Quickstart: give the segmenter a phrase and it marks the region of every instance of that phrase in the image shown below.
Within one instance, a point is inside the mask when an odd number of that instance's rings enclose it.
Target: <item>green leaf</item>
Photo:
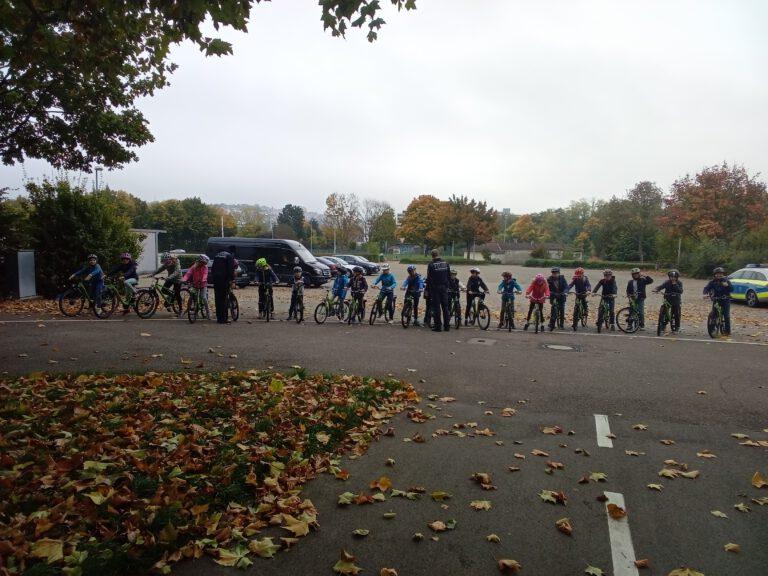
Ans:
[[[215,561],[220,565],[244,569],[252,565],[253,562],[248,558],[249,550],[248,548],[240,544],[229,550],[225,549],[218,549],[218,557]]]
[[[280,549],[280,546],[274,543],[271,537],[266,537],[250,541],[247,548],[252,552],[263,558],[272,558],[276,552]]]
[[[597,567],[589,565],[584,571],[584,573],[589,575],[592,576],[604,576],[604,574],[603,570]]]
[[[284,384],[283,381],[276,379],[272,379],[270,383],[269,388],[270,392],[277,393],[278,393],[282,392],[284,388]]]
[[[350,492],[345,492],[338,496],[338,504],[343,506],[352,504],[355,499],[355,494]]]
[[[449,493],[444,491],[436,491],[431,493],[431,498],[435,501],[441,502],[448,499],[452,498],[452,494]]]

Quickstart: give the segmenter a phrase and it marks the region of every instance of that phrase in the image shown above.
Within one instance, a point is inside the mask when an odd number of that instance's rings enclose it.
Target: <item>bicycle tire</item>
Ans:
[[[715,338],[718,336],[719,328],[719,321],[718,316],[715,310],[711,310],[709,314],[707,320],[707,330],[710,338]]]
[[[143,319],[149,319],[154,315],[157,309],[158,305],[157,295],[151,290],[138,290],[135,305],[135,309],[138,316]]]
[[[228,294],[228,302],[227,302],[230,314],[233,322],[237,322],[239,318],[239,302],[236,296],[230,291]]]
[[[198,296],[190,297],[187,302],[187,314],[188,320],[190,324],[194,324],[196,322],[198,313],[198,301],[197,303]]]
[[[582,327],[586,327],[588,322],[588,309],[585,304],[582,308],[581,311],[581,321]]]
[[[303,297],[297,299],[296,306],[294,310],[294,314],[296,323],[299,324],[303,322],[304,312]]]
[[[348,301],[344,301],[336,305],[338,310],[336,314],[339,321],[341,322],[345,322],[349,313],[350,305]]]
[[[665,307],[663,304],[660,309],[658,321],[657,326],[657,336],[661,336],[664,332],[666,325],[666,318]]]
[[[80,314],[85,305],[86,299],[80,291],[73,288],[70,288],[60,295],[58,304],[61,312],[64,316],[73,317]]]
[[[601,333],[603,325],[604,319],[604,311],[602,307],[602,306],[598,309],[597,328],[597,334]]]
[[[626,307],[619,310],[616,314],[616,323],[618,326],[620,331],[631,334],[636,332],[639,328],[639,318],[636,312],[630,307]]]
[[[319,324],[323,324],[327,320],[329,313],[328,306],[326,302],[320,302],[316,307],[314,311],[314,318],[315,322]]]
[[[538,307],[539,306],[534,306],[533,315],[534,331],[535,335],[539,333],[540,319],[540,313]]]
[[[489,308],[483,303],[479,303],[477,311],[477,322],[479,327],[483,330],[488,330],[490,323],[491,318],[491,314]]]
[[[270,322],[272,313],[272,296],[268,291],[265,299],[264,310],[264,315],[266,322]]]
[[[116,296],[111,289],[105,289],[101,295],[101,305],[97,307],[94,301],[93,310],[95,316],[100,319],[108,319],[113,313],[117,304],[117,300]]]
[[[374,325],[379,313],[376,308],[380,309],[380,302],[377,300],[372,307],[370,312],[369,319],[369,323],[370,325]]]
[[[401,323],[404,329],[406,329],[410,326],[412,310],[411,307],[411,300],[406,299],[401,312]]]
[[[348,309],[348,316],[347,321],[348,325],[352,325],[353,317],[357,315],[357,312],[356,305],[352,304],[351,303]]]

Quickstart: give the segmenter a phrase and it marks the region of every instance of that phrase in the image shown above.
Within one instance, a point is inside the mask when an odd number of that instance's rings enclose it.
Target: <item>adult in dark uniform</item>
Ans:
[[[228,322],[228,314],[227,297],[229,288],[234,282],[234,257],[230,252],[222,251],[215,255],[211,269],[212,281],[214,289],[217,323],[224,324]]]
[[[427,283],[432,311],[433,332],[450,331],[449,302],[450,268],[449,264],[440,258],[437,250],[433,250],[431,254],[432,258],[432,262],[427,266]]]

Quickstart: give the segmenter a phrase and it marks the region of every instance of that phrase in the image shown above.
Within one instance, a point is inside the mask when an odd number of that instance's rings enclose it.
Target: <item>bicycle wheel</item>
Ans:
[[[359,305],[357,313],[358,321],[361,325],[363,323],[365,314],[365,300],[363,300]]]
[[[558,317],[559,313],[556,304],[552,303],[550,310],[550,317],[549,328],[550,332],[553,331],[558,322]]]
[[[239,318],[239,303],[237,298],[232,292],[228,292],[228,305],[230,314],[233,322],[237,322]]]
[[[457,302],[454,301],[453,308],[454,325],[455,329],[459,329],[461,326],[461,312],[460,307]]]
[[[539,333],[540,327],[541,322],[540,313],[538,306],[535,306],[533,312],[534,333],[537,334]]]
[[[491,314],[489,309],[484,303],[480,303],[478,307],[477,314],[477,322],[479,327],[483,330],[487,330],[489,327],[491,318]]]
[[[718,316],[715,310],[712,310],[709,314],[707,320],[707,329],[708,333],[711,338],[716,338],[720,329]]]
[[[104,319],[109,318],[114,311],[117,304],[117,297],[111,289],[105,289],[101,295],[101,302],[98,306],[94,304],[93,311],[97,318]]]
[[[587,326],[588,318],[588,310],[585,303],[585,305],[581,308],[581,321],[582,327],[586,327]]]
[[[377,300],[372,307],[371,310],[369,317],[369,324],[373,326],[375,322],[378,315],[379,315],[379,311],[381,307],[380,301],[378,300]]]
[[[602,306],[600,306],[598,310],[597,327],[597,332],[600,334],[602,329],[604,321],[604,310]]]
[[[82,293],[78,289],[70,288],[60,295],[58,304],[61,312],[64,316],[73,317],[80,314],[85,304],[86,300]]]
[[[272,296],[268,291],[265,300],[264,311],[264,315],[266,322],[270,322],[272,314],[272,306],[273,308]]]
[[[349,314],[350,308],[350,304],[347,300],[337,304],[337,310],[336,314],[339,321],[341,322],[345,322]]]
[[[304,311],[303,298],[298,298],[294,312],[295,320],[298,325],[303,321],[304,315]]]
[[[630,307],[626,307],[619,310],[616,314],[616,322],[620,330],[625,333],[635,333],[639,328],[639,319],[635,311]]]
[[[187,314],[188,320],[191,324],[195,323],[197,319],[199,306],[198,305],[198,296],[196,295],[189,298],[187,302]]]
[[[326,320],[329,314],[328,306],[326,302],[322,302],[317,305],[314,311],[314,317],[315,321],[319,324],[323,324]]]
[[[357,315],[357,304],[350,304],[348,311],[347,324],[351,325],[353,320]]]
[[[403,306],[401,313],[401,323],[403,328],[407,329],[410,325],[412,312],[412,305],[410,299],[406,299]]]
[[[158,306],[158,302],[156,294],[150,290],[139,290],[136,297],[135,308],[137,314],[140,318],[145,319],[151,318],[154,314]]]
[[[661,336],[664,332],[666,325],[666,314],[665,305],[660,308],[657,329],[657,336]]]

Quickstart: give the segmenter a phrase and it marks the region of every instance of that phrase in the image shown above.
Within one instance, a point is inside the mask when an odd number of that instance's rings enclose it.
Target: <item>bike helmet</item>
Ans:
[[[174,257],[173,256],[170,252],[164,252],[161,256],[161,261],[165,261],[170,260]]]
[[[407,268],[407,272],[409,273],[417,271],[416,270],[416,266],[414,265],[409,265]]]
[[[267,261],[265,258],[259,258],[256,262],[256,266],[259,267],[264,268],[268,266]]]
[[[632,268],[630,272],[634,275],[635,274],[639,274],[641,272],[640,269],[641,268],[634,267],[636,268]]]
[[[679,276],[679,271],[675,269],[671,269],[673,270],[669,270],[667,274],[669,276],[667,277],[673,278],[671,277],[678,278]]]
[[[363,273],[363,269],[361,267],[357,266],[356,265],[353,269],[354,273],[358,273],[362,274]]]
[[[560,273],[560,271],[561,271],[559,267],[552,267],[551,269],[551,273]]]
[[[390,265],[387,263],[383,263],[381,267],[381,270],[385,272],[390,270]]]
[[[204,254],[200,254],[197,258],[197,262],[207,264],[209,260],[207,256]]]
[[[579,267],[577,268],[576,268],[574,272],[574,276],[578,277],[583,276],[585,272],[584,269],[585,268]]]
[[[132,256],[129,252],[125,252],[121,254],[120,257],[121,260],[124,259],[132,260]]]
[[[455,276],[459,273],[458,272],[456,269],[450,269],[450,275]]]
[[[610,269],[606,269],[603,271],[603,275],[606,276],[613,276],[613,271]]]
[[[296,266],[293,268],[293,272],[296,273],[302,273],[303,271],[301,267],[300,266]]]
[[[470,269],[470,273],[480,273],[480,269],[476,267],[474,267]]]
[[[90,254],[87,256],[87,260],[98,260],[98,258],[96,254]]]
[[[544,281],[545,279],[543,275],[544,274],[538,273],[535,277],[535,282],[540,283]]]
[[[721,274],[725,275],[725,271],[724,268],[720,267],[716,267],[713,271],[713,275],[717,274]]]

